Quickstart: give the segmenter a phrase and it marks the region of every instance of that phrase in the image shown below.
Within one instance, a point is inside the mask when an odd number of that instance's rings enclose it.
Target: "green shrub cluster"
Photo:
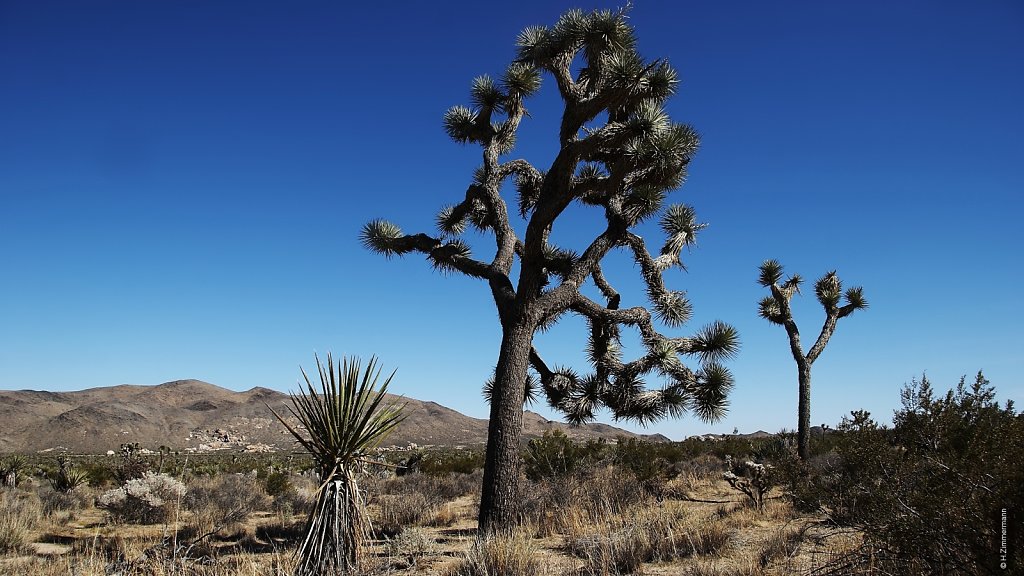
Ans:
[[[466,449],[468,450],[438,450],[425,453],[419,464],[419,471],[429,475],[444,476],[450,473],[471,474],[484,466],[484,453],[480,450]]]
[[[896,574],[994,574],[1001,563],[1018,568],[1024,566],[1024,533],[1012,522],[1024,507],[1024,419],[1009,401],[1002,407],[995,399],[995,390],[980,372],[970,385],[963,378],[954,390],[937,396],[927,378],[912,382],[902,390],[902,408],[895,413],[891,428],[879,424],[865,411],[855,411],[839,426],[834,453],[802,467],[791,466],[790,486],[797,503],[805,507],[818,506],[829,513],[835,522],[862,530],[866,539],[858,560]],[[1002,519],[1004,510],[1008,516],[1007,541],[1003,547]]]

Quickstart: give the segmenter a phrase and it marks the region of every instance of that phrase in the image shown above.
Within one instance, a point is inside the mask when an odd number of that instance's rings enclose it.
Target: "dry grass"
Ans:
[[[665,505],[637,509],[608,519],[600,524],[583,527],[582,532],[566,534],[566,551],[583,560],[582,573],[588,575],[635,574],[644,563],[664,563],[694,556],[711,556],[721,554],[731,538],[729,531],[720,523],[688,515],[686,509],[680,506]]]
[[[395,530],[368,544],[365,573],[370,576],[410,574],[456,576],[508,574],[585,576],[621,574],[719,576],[775,576],[806,573],[844,558],[844,553],[855,548],[857,535],[839,533],[798,514],[783,499],[769,499],[761,512],[746,504],[720,479],[686,471],[670,483],[660,502],[628,475],[613,468],[600,468],[592,476],[526,485],[527,524],[509,538],[474,539],[478,493],[466,475],[435,478],[424,475],[378,481],[369,489],[375,528],[389,522]],[[282,511],[281,501],[292,499],[302,508],[303,479],[292,477],[293,490],[272,502],[262,498],[237,518],[237,528],[194,542],[204,515],[229,516],[211,511],[189,500],[197,513],[180,506],[166,525],[114,524],[82,497],[60,502],[47,515],[38,496],[57,502],[43,487],[5,492],[0,517],[17,518],[20,529],[6,531],[17,542],[0,556],[0,573],[90,576],[104,574],[175,576],[274,576],[290,574],[303,517]],[[207,508],[231,512],[232,492],[259,493],[258,486],[236,485],[225,477],[188,483],[208,490]],[[687,499],[672,498],[677,492]]]
[[[43,518],[43,508],[39,499],[35,494],[15,488],[1,488],[0,493],[0,554],[7,554],[21,552],[28,546],[32,534]]]
[[[446,576],[542,576],[548,573],[538,557],[538,545],[525,532],[518,531],[506,536],[491,536],[487,538],[475,540],[462,561],[448,571]]]

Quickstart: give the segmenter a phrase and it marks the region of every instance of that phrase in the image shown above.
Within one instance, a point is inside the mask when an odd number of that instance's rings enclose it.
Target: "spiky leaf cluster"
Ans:
[[[840,307],[840,302],[844,295],[841,282],[835,270],[828,272],[816,281],[814,287],[816,297],[826,313],[826,320],[815,343],[804,357],[800,347],[800,336],[790,308],[790,302],[794,294],[799,294],[802,278],[795,273],[782,283],[783,267],[777,260],[766,260],[759,268],[758,283],[770,289],[770,295],[763,297],[758,304],[758,311],[760,316],[772,323],[784,326],[790,339],[793,352],[798,358],[798,362],[805,360],[813,362],[823,350],[835,329],[837,320],[868,306],[861,287],[850,288],[845,293],[846,303]]]

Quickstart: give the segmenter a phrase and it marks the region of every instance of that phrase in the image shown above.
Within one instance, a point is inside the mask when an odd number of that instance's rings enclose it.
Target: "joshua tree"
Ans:
[[[791,352],[798,368],[799,390],[798,413],[798,451],[801,459],[806,460],[809,456],[810,406],[811,368],[824,349],[835,330],[838,320],[868,306],[861,287],[849,288],[845,293],[845,305],[839,306],[844,295],[841,282],[835,270],[825,274],[815,284],[815,293],[826,314],[826,319],[817,339],[806,355],[802,350],[799,331],[791,312],[790,301],[794,293],[799,293],[802,279],[799,275],[793,275],[780,284],[783,273],[783,266],[777,260],[767,260],[760,267],[759,283],[771,290],[771,295],[762,299],[759,305],[760,316],[775,324],[783,325],[789,337]]]
[[[674,329],[688,321],[692,310],[684,292],[667,289],[662,274],[672,267],[683,267],[679,252],[695,243],[697,233],[704,228],[688,205],[671,205],[659,220],[667,239],[655,255],[633,228],[660,213],[667,195],[684,181],[686,169],[700,142],[693,128],[673,122],[662,107],[678,86],[676,73],[666,60],[645,61],[637,51],[635,35],[623,12],[583,12],[576,10],[564,14],[553,27],[528,27],[517,37],[518,55],[498,80],[479,75],[471,84],[471,107],[453,106],[444,116],[444,128],[453,141],[480,145],[483,159],[460,200],[438,212],[436,235],[404,233],[397,225],[380,219],[367,223],[360,234],[365,247],[387,256],[419,252],[440,272],[456,272],[484,281],[492,293],[503,333],[493,381],[489,388],[490,419],[479,527],[485,532],[510,526],[517,516],[517,484],[524,399],[542,390],[547,402],[573,423],[590,422],[599,408],[607,407],[616,418],[647,423],[666,416],[677,417],[689,409],[708,422],[722,417],[733,378],[718,362],[738,350],[738,335],[732,327],[717,321],[689,337],[666,337],[659,332],[654,319]],[[559,151],[544,169],[522,159],[501,160],[513,150],[517,131],[527,112],[524,101],[539,89],[544,72],[552,76],[564,104],[558,135]],[[589,325],[588,355],[593,370],[585,375],[546,363],[534,345],[534,334],[556,322],[565,312],[581,316]],[[626,309],[601,263],[613,250],[627,249],[639,268],[653,312],[638,304]],[[552,227],[570,206],[603,214],[605,222],[580,252],[553,244]],[[495,251],[490,261],[478,259],[460,237],[469,226],[494,237]],[[644,349],[639,358],[626,362],[621,355],[620,332],[624,326],[638,330]],[[515,183],[517,212],[525,221],[525,235],[520,236],[502,192],[506,180]],[[603,297],[603,303],[586,296],[580,288],[591,279]],[[652,374],[663,378],[663,384],[649,388],[643,377]],[[682,362],[684,356],[697,357],[700,366],[691,369]]]
[[[373,357],[360,376],[360,361],[354,357],[336,365],[332,357],[328,355],[326,367],[316,358],[320,382],[319,390],[315,388],[303,370],[306,390],[292,396],[291,414],[298,420],[301,433],[271,408],[274,414],[303,447],[311,453],[319,470],[321,482],[314,507],[307,520],[306,535],[298,551],[297,576],[317,576],[321,574],[354,573],[358,570],[359,545],[369,531],[355,474],[364,462],[366,452],[379,444],[402,420],[401,406],[381,406],[393,374],[377,388],[380,372]]]

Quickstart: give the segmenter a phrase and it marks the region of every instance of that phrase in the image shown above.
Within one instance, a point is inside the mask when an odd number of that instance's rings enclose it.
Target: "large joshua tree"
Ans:
[[[454,141],[481,146],[483,159],[460,200],[437,214],[437,234],[406,234],[396,225],[380,219],[366,224],[361,235],[365,247],[388,256],[420,252],[440,271],[461,273],[488,283],[503,331],[493,383],[489,387],[490,417],[479,525],[483,532],[506,528],[516,522],[520,440],[524,400],[540,388],[549,404],[573,423],[589,422],[603,406],[617,418],[645,423],[691,410],[708,422],[724,414],[733,377],[718,361],[736,352],[739,338],[732,327],[717,321],[689,337],[666,337],[658,331],[655,320],[674,328],[688,321],[692,309],[684,293],[666,288],[662,273],[675,266],[681,268],[680,250],[693,244],[702,227],[690,206],[672,204],[659,219],[667,240],[654,255],[634,227],[661,212],[668,193],[682,184],[689,161],[698,148],[699,136],[690,126],[674,123],[662,107],[678,86],[676,73],[666,60],[645,61],[637,51],[635,35],[623,12],[565,13],[553,27],[528,27],[518,37],[518,55],[498,80],[482,75],[471,82],[471,107],[455,106],[444,115],[444,129]],[[553,78],[564,104],[558,135],[559,151],[546,167],[539,168],[522,158],[502,160],[513,150],[517,131],[527,112],[524,101],[539,89],[544,71]],[[588,355],[593,369],[586,375],[548,364],[534,345],[534,334],[568,313],[579,315],[589,323]],[[618,248],[627,249],[638,266],[654,313],[642,306],[620,307],[620,295],[601,267],[606,255]],[[550,236],[554,223],[573,205],[602,212],[606,222],[580,253],[554,244]],[[489,262],[476,258],[460,237],[469,226],[493,236],[495,251]],[[639,331],[644,353],[632,361],[622,360],[620,333],[625,326]],[[513,227],[509,206],[501,193],[506,180],[514,182],[517,212],[525,222],[524,237]],[[603,297],[595,300],[580,291],[586,281],[592,280]],[[661,385],[649,388],[645,376],[661,376]],[[700,365],[689,369],[681,359],[695,356]]]
[[[815,293],[826,314],[825,320],[817,339],[805,355],[802,348],[799,330],[793,317],[790,302],[794,294],[799,293],[802,278],[794,273],[782,283],[783,267],[777,260],[766,260],[760,267],[759,283],[771,290],[771,295],[764,297],[759,304],[759,315],[770,322],[783,326],[788,334],[791,352],[798,368],[799,395],[798,406],[798,450],[800,458],[806,461],[809,455],[811,367],[824,350],[836,328],[838,320],[868,306],[861,287],[848,288],[845,293],[845,303],[840,305],[843,296],[842,283],[834,269],[815,282]]]

